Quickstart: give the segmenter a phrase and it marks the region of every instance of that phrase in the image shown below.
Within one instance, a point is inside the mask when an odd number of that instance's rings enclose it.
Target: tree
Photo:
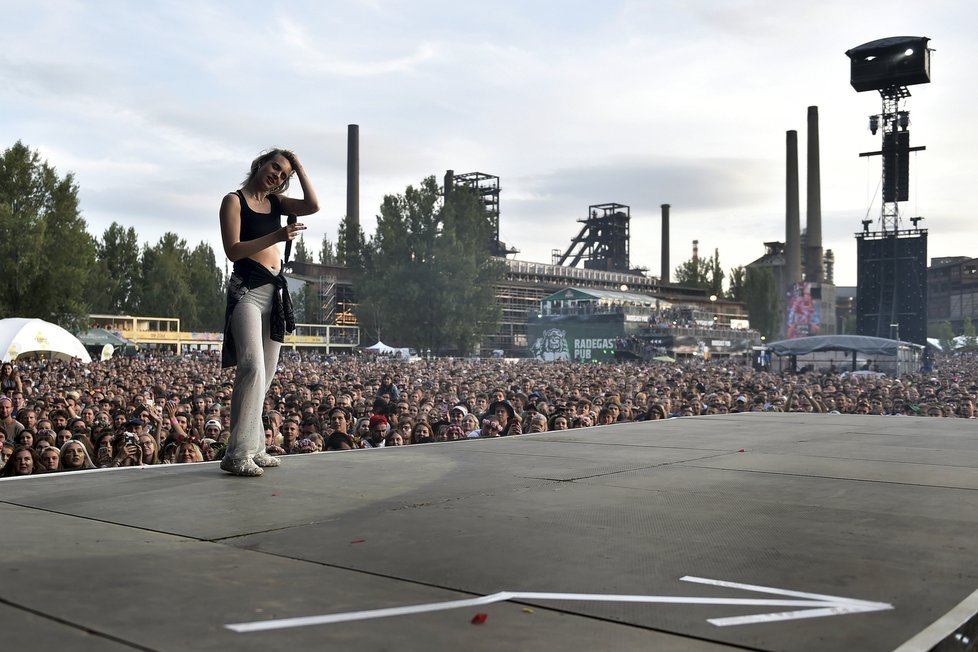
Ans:
[[[694,257],[684,262],[678,267],[675,270],[674,276],[676,284],[681,286],[708,289],[709,285],[708,275],[709,273],[709,262],[699,257]]]
[[[78,189],[70,172],[62,178],[38,155],[19,141],[0,156],[0,278],[4,279],[5,291],[0,294],[0,314],[42,319],[54,322],[74,332],[86,324],[89,311],[87,287],[96,265],[95,244],[78,209]]]
[[[345,218],[339,223],[336,248],[336,264],[357,269],[362,269],[363,263],[363,252],[366,241],[365,235],[359,225],[351,232],[347,219]]]
[[[216,331],[223,331],[225,318],[226,279],[217,264],[215,252],[209,244],[202,241],[189,254],[186,265],[186,272],[189,289],[196,307],[196,318],[187,317],[182,323],[183,330]]]
[[[719,252],[716,248],[713,258],[707,259],[695,257],[682,263],[675,271],[676,284],[688,287],[702,288],[710,294],[720,298],[724,297],[723,282],[725,276],[719,261]]]
[[[502,316],[502,311],[495,301],[495,285],[504,278],[505,270],[503,262],[489,255],[487,247],[493,236],[490,220],[478,195],[460,189],[451,195],[441,212],[441,232],[436,244],[435,263],[445,272],[437,272],[442,281],[441,289],[445,296],[441,301],[444,337],[459,354],[473,353],[486,335],[495,331]]]
[[[96,253],[97,267],[91,284],[90,305],[94,313],[123,314],[132,312],[139,303],[141,271],[140,249],[135,229],[131,227],[126,229],[114,221],[103,234],[102,239],[96,242]]]
[[[318,324],[322,322],[322,313],[321,304],[318,299],[315,287],[312,283],[307,283],[303,282],[298,288],[291,291],[296,323],[305,323]]]
[[[781,331],[781,300],[772,271],[768,268],[748,267],[745,276],[745,296],[751,325],[763,335],[769,339],[774,337]]]
[[[198,323],[198,318],[196,298],[191,290],[185,264],[189,256],[186,241],[179,239],[177,235],[167,231],[153,247],[144,246],[142,258],[142,293],[139,311],[144,316],[178,317],[182,322],[181,326]]]
[[[962,334],[964,337],[964,345],[968,350],[972,350],[978,347],[978,335],[975,326],[969,317],[966,317],[963,322],[963,327]]]
[[[362,324],[379,332],[382,327],[395,342],[430,345],[431,339],[425,324],[435,320],[432,289],[439,282],[431,275],[432,245],[437,224],[435,216],[438,198],[437,188],[432,177],[418,189],[409,185],[403,195],[386,195],[382,203],[375,233],[370,242],[363,250],[363,277],[357,285]]]
[[[294,248],[292,260],[299,263],[312,263],[312,258],[305,244],[303,235],[300,235],[299,238],[294,241]]]
[[[938,323],[936,330],[935,336],[939,341],[942,351],[946,354],[952,353],[954,349],[954,336],[951,323],[947,319]]]
[[[141,265],[139,313],[145,316],[176,317],[181,320],[181,329],[187,331],[222,331],[224,326],[226,281],[224,274],[217,265],[215,252],[209,244],[201,241],[193,251],[188,249],[187,243],[172,232],[166,232],[154,246],[144,246]]]
[[[338,261],[335,253],[333,244],[324,233],[324,235],[319,256],[319,265],[336,265]]]
[[[466,192],[456,192],[445,206],[434,176],[422,181],[419,187],[408,186],[403,195],[385,195],[377,221],[376,233],[362,250],[362,274],[358,284],[358,317],[366,329],[384,337],[392,344],[431,350],[437,354],[449,349],[462,353],[469,353],[483,336],[497,327],[501,312],[496,304],[494,286],[503,277],[503,263],[490,255],[486,244],[490,238],[490,221],[476,195]]]
[[[746,271],[743,265],[730,269],[730,275],[727,296],[735,301],[746,302]]]

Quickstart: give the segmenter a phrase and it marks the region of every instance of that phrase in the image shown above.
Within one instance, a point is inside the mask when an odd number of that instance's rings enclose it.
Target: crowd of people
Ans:
[[[598,426],[616,423],[741,412],[806,412],[877,415],[975,418],[978,395],[978,357],[968,354],[941,359],[927,372],[896,377],[816,371],[780,374],[726,361],[595,363],[442,359],[402,362],[348,357],[284,354],[262,408],[266,451],[270,456],[419,444]],[[2,477],[140,465],[202,462],[221,459],[228,442],[233,369],[222,369],[218,357],[204,354],[188,356],[115,358],[102,362],[22,361],[0,365],[0,429]]]
[[[689,306],[671,306],[667,308],[655,307],[648,316],[648,325],[651,327],[666,328],[679,327],[693,327],[698,325],[694,315],[695,308]]]

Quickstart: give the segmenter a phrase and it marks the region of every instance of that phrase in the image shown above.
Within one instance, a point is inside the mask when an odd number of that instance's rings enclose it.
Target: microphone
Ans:
[[[290,258],[292,246],[292,241],[291,239],[287,241],[285,248],[285,254],[283,266],[288,264]],[[297,215],[293,214],[289,214],[287,217],[287,225],[297,224]]]

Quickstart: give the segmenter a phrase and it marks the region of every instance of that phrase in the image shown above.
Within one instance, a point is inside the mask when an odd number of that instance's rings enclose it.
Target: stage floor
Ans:
[[[5,649],[36,650],[674,650],[930,650],[978,612],[978,423],[972,420],[788,414],[741,414],[619,425],[501,439],[293,456],[258,479],[229,477],[213,463],[87,472],[0,481],[0,638]]]

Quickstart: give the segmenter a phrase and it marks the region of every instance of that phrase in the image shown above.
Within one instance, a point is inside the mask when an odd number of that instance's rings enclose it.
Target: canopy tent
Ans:
[[[364,347],[364,351],[369,351],[380,354],[387,354],[392,355],[400,351],[399,349],[389,346],[378,340],[378,342],[373,345],[368,347]]]
[[[928,345],[942,352],[949,353],[962,348],[973,348],[974,344],[974,338],[965,335],[961,335],[953,338],[950,342],[951,346],[949,351],[945,351],[940,339],[936,338],[928,338],[927,341]]]
[[[379,356],[398,357],[408,361],[416,359],[416,355],[413,349],[392,347],[378,340],[378,342],[371,346],[362,348],[363,352]]]
[[[111,358],[114,353],[119,353],[131,355],[138,351],[138,347],[132,342],[104,329],[95,328],[78,333],[77,337],[91,354],[100,356],[103,360]]]
[[[590,288],[567,287],[541,299],[541,303],[577,302],[603,303],[608,304],[613,303],[665,308],[671,307],[672,303],[662,298],[634,292],[609,290]]]
[[[86,363],[91,362],[91,357],[80,340],[60,326],[38,319],[8,318],[0,320],[0,346],[3,354],[2,361],[7,362],[23,356],[37,355],[60,359],[68,359],[77,358]]]
[[[805,356],[823,352],[844,352],[851,353],[852,364],[855,371],[857,354],[879,358],[887,358],[886,363],[893,363],[895,373],[914,371],[919,367],[923,347],[913,343],[876,337],[853,335],[823,335],[776,341],[768,344],[767,349],[780,356]]]
[[[780,355],[803,355],[820,351],[853,351],[869,355],[878,355],[895,356],[900,345],[912,347],[919,346],[907,342],[867,336],[849,335],[823,335],[790,339],[769,343],[768,348],[774,353]]]
[[[97,347],[101,347],[108,344],[118,348],[133,345],[130,341],[104,329],[95,328],[77,333],[78,339],[86,346]]]

